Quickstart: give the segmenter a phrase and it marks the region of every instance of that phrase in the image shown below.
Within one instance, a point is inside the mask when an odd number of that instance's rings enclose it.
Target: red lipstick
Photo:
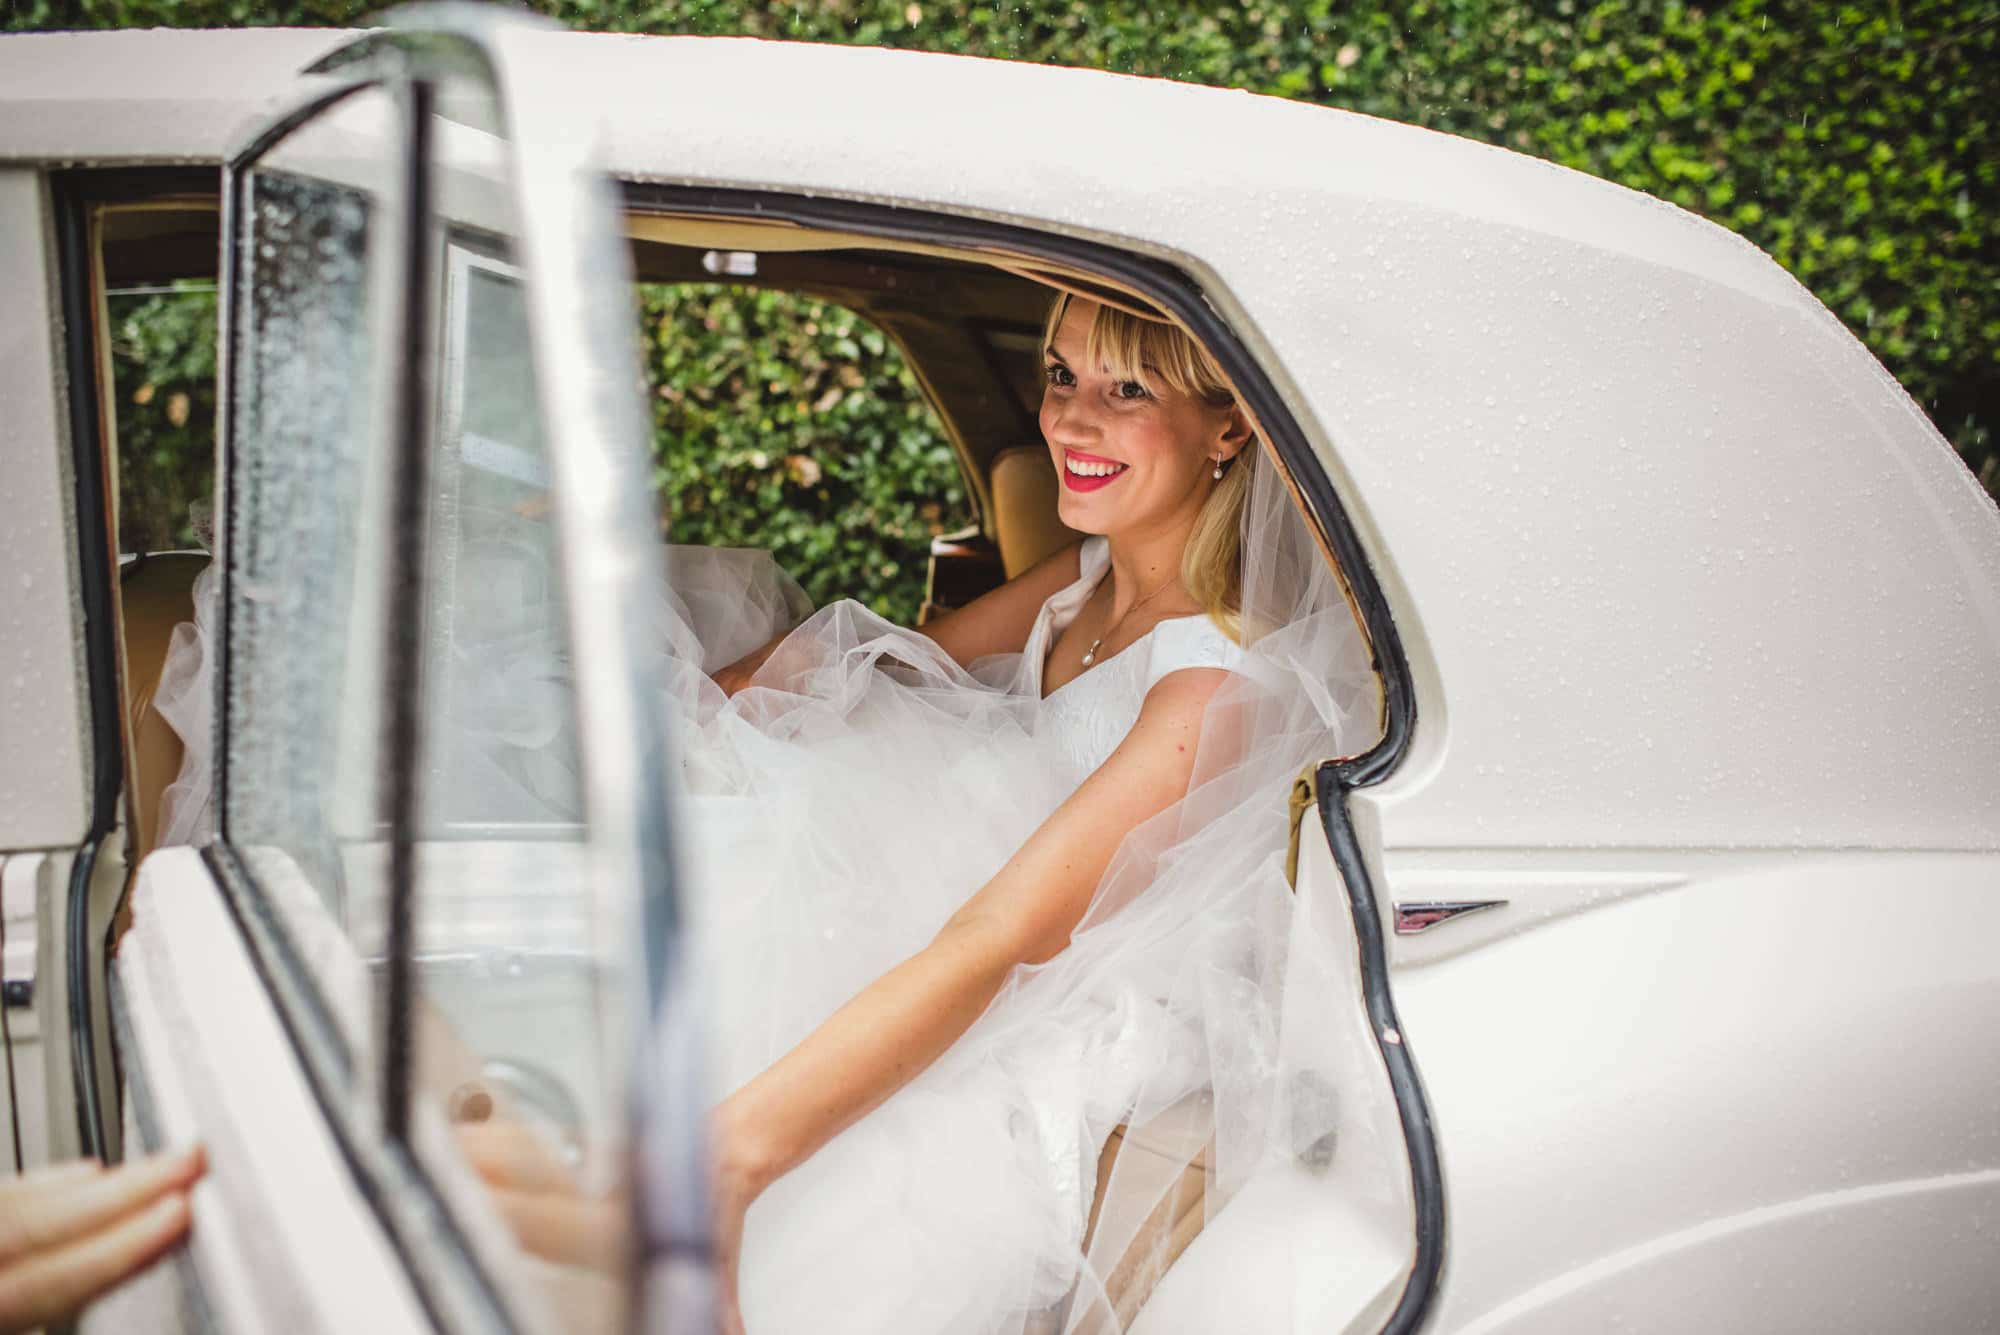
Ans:
[[[1097,490],[1117,480],[1130,467],[1117,461],[1064,448],[1063,485],[1073,491],[1084,492]],[[1080,473],[1072,470],[1071,463],[1092,467],[1109,466],[1115,471],[1101,473]]]

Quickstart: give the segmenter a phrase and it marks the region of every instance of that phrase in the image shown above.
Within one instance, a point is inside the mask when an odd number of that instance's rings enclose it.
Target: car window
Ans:
[[[598,1016],[615,984],[599,935],[581,780],[572,656],[523,282],[502,241],[445,242],[439,420],[433,438],[423,605],[423,705],[412,965],[417,1018],[413,1117],[448,1121],[496,1186],[511,1182],[514,1170],[479,1156],[495,1143],[580,1186],[587,1159],[615,1134]]]
[[[633,1252],[628,1072],[648,1020],[663,1013],[679,921],[670,869],[664,712],[655,704],[654,631],[667,596],[648,475],[628,264],[610,186],[554,131],[513,144],[490,72],[498,58],[471,39],[430,33],[361,39],[341,62],[342,77],[386,82],[323,95],[231,165],[223,361],[227,657],[221,866],[238,869],[286,927],[277,965],[304,965],[347,1038],[347,1080],[324,1096],[419,1276],[534,1328],[622,1329]]]
[[[488,1258],[511,1279],[538,1289],[569,1329],[609,1328],[618,1322],[617,1249],[585,1257],[552,1242],[520,1205],[523,1193],[552,1195],[568,1208],[621,1228],[623,1105],[619,1098],[627,1032],[615,1022],[631,982],[605,924],[620,910],[593,864],[579,727],[578,680],[545,393],[532,323],[537,277],[523,261],[512,153],[496,109],[480,90],[456,79],[442,86],[432,126],[434,215],[426,238],[434,277],[433,412],[422,469],[423,556],[417,606],[401,610],[419,617],[409,1012],[397,1040],[412,1043],[411,1103],[400,1118],[417,1153],[466,1215],[497,1216],[513,1240]],[[476,1182],[491,1192],[452,1192]]]
[[[271,149],[246,175],[242,188],[229,413],[229,492],[224,755],[220,808],[225,837],[304,941],[345,933],[346,949],[311,949],[352,1046],[365,1043],[367,999],[359,962],[383,954],[379,883],[368,875],[379,840],[381,573],[369,559],[387,526],[387,497],[374,447],[387,410],[379,346],[398,223],[383,177],[394,148],[389,94],[369,89],[323,114]]]
[[[212,541],[213,435],[215,417],[216,285],[209,279],[117,282],[106,293],[112,387],[111,410],[118,449],[118,541],[121,554],[208,549]]]
[[[650,283],[640,286],[641,328],[654,416],[654,446],[663,528],[673,543],[766,548],[820,606],[846,595],[906,624],[915,624],[926,594],[926,563],[932,539],[965,528],[975,517],[950,437],[904,350],[884,329],[840,303],[780,288],[716,283]]]
[[[622,1178],[620,1078],[628,1031],[612,1021],[628,983],[589,845],[564,563],[530,311],[533,285],[520,260],[511,155],[491,98],[467,80],[450,79],[410,102],[365,89],[292,131],[246,173],[233,340],[226,840],[278,908],[358,1053],[352,1095],[380,1112],[364,1125],[405,1143],[504,1291],[543,1290],[570,1329],[618,1324],[621,1292],[613,1248],[579,1265],[517,1215],[527,1184],[580,1210],[613,1197]],[[425,191],[404,196],[401,171],[427,140]]]

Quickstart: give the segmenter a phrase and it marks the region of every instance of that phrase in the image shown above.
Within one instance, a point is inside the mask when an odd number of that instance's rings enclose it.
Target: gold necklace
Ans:
[[[1088,668],[1094,663],[1097,650],[1104,640],[1114,634],[1122,623],[1147,602],[1178,581],[1171,578],[1158,588],[1135,603],[1098,637],[1094,640],[1081,658],[1082,667]]]

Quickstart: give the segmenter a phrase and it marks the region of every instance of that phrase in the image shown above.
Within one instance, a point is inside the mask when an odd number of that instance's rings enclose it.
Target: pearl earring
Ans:
[[[1216,456],[1212,477],[1217,480],[1221,479],[1223,475],[1223,461],[1221,456]]]

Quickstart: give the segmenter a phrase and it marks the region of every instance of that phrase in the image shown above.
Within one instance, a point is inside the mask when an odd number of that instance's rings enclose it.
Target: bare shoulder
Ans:
[[[1176,670],[1161,677],[1147,692],[1134,725],[1091,779],[1106,779],[1153,793],[1155,800],[1177,798],[1185,788],[1193,771],[1208,706],[1229,675],[1225,668],[1202,666]]]
[[[933,619],[920,630],[962,665],[989,654],[1020,651],[1043,603],[1052,595],[1075,581],[1080,574],[1080,542],[1063,547],[1012,579],[970,603]]]
[[[1199,735],[1208,704],[1230,675],[1225,668],[1210,666],[1195,666],[1175,670],[1164,675],[1148,690],[1127,741],[1145,747],[1157,746],[1162,738],[1172,740]]]

